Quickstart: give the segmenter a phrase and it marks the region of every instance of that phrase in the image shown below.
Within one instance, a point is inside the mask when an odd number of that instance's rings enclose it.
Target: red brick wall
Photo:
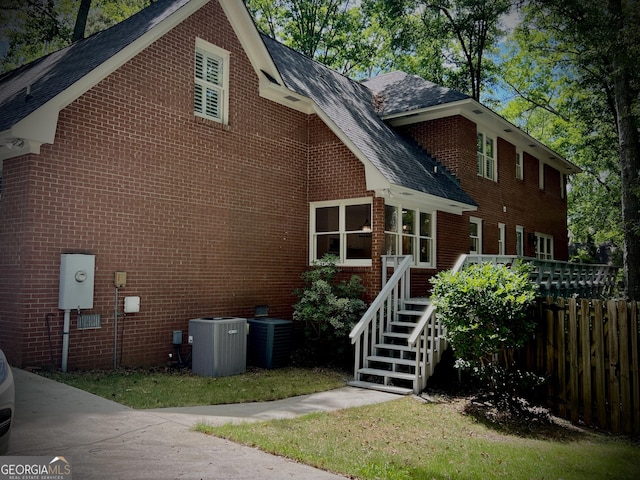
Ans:
[[[141,311],[119,320],[125,331],[120,340],[123,365],[156,364],[168,360],[174,328],[186,333],[189,318],[213,315],[252,316],[254,305],[270,304],[270,315],[290,318],[295,297],[293,293],[308,262],[307,117],[258,97],[258,79],[217,2],[210,3],[60,112],[55,144],[42,147],[41,154],[5,161],[0,206],[0,260],[3,273],[0,285],[0,343],[17,366],[49,364],[50,354],[45,315],[51,312],[51,351],[58,366],[61,354],[62,313],[57,308],[60,253],[79,252],[96,254],[94,310],[82,312],[102,314],[102,329],[78,330],[73,311],[68,368],[109,367],[113,361],[114,271],[127,271],[128,285],[119,291],[121,309],[123,296],[141,296]],[[196,35],[231,52],[229,126],[225,126],[193,116],[193,56]],[[20,341],[20,329],[29,333]]]
[[[309,202],[353,198],[364,198],[374,196],[374,192],[367,190],[364,166],[355,156],[316,115],[309,118]],[[361,277],[367,290],[366,300],[372,301],[380,288],[381,257],[384,246],[384,198],[373,198],[372,225],[372,267],[342,267],[343,278],[355,274]]]
[[[528,233],[539,232],[554,236],[555,244],[555,258],[562,261],[568,258],[567,210],[566,201],[560,194],[560,173],[549,166],[545,166],[545,190],[539,188],[538,160],[527,153],[524,154],[524,181],[515,178],[515,146],[501,138],[497,138],[498,183],[478,176],[476,172],[476,124],[461,116],[456,116],[403,127],[400,132],[415,139],[426,150],[458,177],[464,190],[479,204],[477,212],[465,213],[462,217],[438,213],[438,268],[450,268],[459,254],[468,251],[469,215],[483,219],[483,254],[498,254],[498,223],[506,224],[506,254],[516,254],[516,224],[525,228],[525,255],[535,256],[534,245],[527,240]]]

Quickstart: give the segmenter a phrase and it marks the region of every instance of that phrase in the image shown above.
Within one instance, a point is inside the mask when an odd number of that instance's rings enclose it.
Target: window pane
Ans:
[[[494,158],[494,156],[493,139],[487,137],[485,145],[486,145],[485,152],[486,157]]]
[[[415,226],[414,217],[415,212],[412,210],[403,210],[402,215],[402,219],[403,223],[402,228],[404,234],[414,234],[415,230]]]
[[[385,234],[385,254],[388,255],[397,255],[397,240],[399,236],[398,235],[390,234],[386,233],[388,234]]]
[[[339,231],[339,206],[334,206],[332,207],[328,207],[318,208],[315,210],[316,214],[316,232],[335,232]]]
[[[340,239],[339,234],[328,234],[324,235],[316,235],[316,259],[320,259],[327,253],[335,255],[340,257]]]
[[[207,57],[206,62],[206,80],[212,83],[217,85],[221,85],[222,81],[222,63],[219,59],[211,57]]]
[[[486,169],[485,173],[486,177],[492,179],[494,178],[493,173],[493,160],[487,156],[486,165]]]
[[[221,104],[221,98],[220,93],[217,89],[206,88],[206,115],[210,117],[216,118],[220,118]]]
[[[419,235],[425,237],[432,237],[431,228],[431,214],[427,213],[420,213],[420,230]]]
[[[345,213],[346,217],[345,221],[346,231],[359,231],[369,229],[371,228],[371,206],[367,203],[362,205],[349,205],[345,207]]]
[[[204,79],[204,57],[202,53],[197,51],[196,50],[195,57],[195,77],[200,80]]]
[[[478,235],[478,224],[473,222],[471,222],[470,225],[470,235],[473,237],[477,237]]]
[[[470,242],[470,252],[474,253],[478,253],[479,249],[479,242],[478,238],[471,237]]]
[[[477,135],[477,152],[482,153],[483,153],[483,145],[484,143],[483,138],[483,134],[479,133]]]
[[[398,223],[397,214],[398,208],[390,205],[385,205],[385,231],[392,232],[398,232]]]
[[[432,252],[431,254],[432,243],[431,239],[420,238],[420,244],[419,261],[423,263],[431,263]]]
[[[480,153],[478,153],[477,156],[477,174],[479,175],[483,175],[483,168],[484,156]]]
[[[347,248],[346,259],[372,259],[372,235],[369,233],[355,233],[353,234],[347,234]]]
[[[414,243],[415,237],[406,236],[402,236],[402,254],[405,255],[413,255],[414,253]]]

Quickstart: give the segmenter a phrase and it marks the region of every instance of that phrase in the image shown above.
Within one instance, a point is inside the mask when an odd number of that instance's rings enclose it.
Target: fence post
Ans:
[[[620,402],[621,410],[621,425],[623,433],[631,433],[632,422],[631,407],[630,363],[629,346],[629,326],[627,304],[624,300],[618,303],[619,351],[619,370],[620,392],[621,398]]]
[[[576,299],[572,297],[568,299],[568,307],[569,311],[567,328],[568,332],[569,364],[569,378],[568,401],[570,412],[570,418],[572,422],[577,423],[579,419],[579,403],[580,397],[579,393],[578,380],[579,369],[578,358],[578,351],[579,347],[578,338],[577,305]]]
[[[595,358],[595,375],[597,414],[597,426],[603,429],[607,428],[606,406],[605,383],[605,375],[604,336],[604,326],[603,305],[601,300],[593,300],[594,312],[593,331]]]
[[[617,434],[620,430],[620,391],[619,368],[619,345],[616,300],[611,300],[607,302],[608,323],[608,335],[609,357],[608,361],[609,369],[609,403],[610,411],[611,431]]]
[[[590,326],[590,315],[589,301],[585,299],[581,299],[580,320],[581,351],[582,357],[582,369],[583,373],[582,382],[583,386],[582,390],[584,399],[583,404],[584,422],[588,425],[593,425],[592,408],[593,399],[592,392],[592,365],[591,342],[592,336]]]

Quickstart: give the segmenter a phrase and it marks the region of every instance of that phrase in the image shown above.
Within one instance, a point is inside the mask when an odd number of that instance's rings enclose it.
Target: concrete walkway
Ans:
[[[272,402],[145,410],[136,410],[77,389],[19,369],[13,369],[16,386],[16,413],[8,455],[29,455],[64,456],[71,462],[74,479],[126,480],[195,479],[234,480],[288,479],[339,479],[344,477],[335,475],[221,439],[192,431],[192,427],[200,421],[215,425],[231,422],[254,421],[293,417],[313,412],[323,412],[398,399],[397,395],[348,387],[321,393]]]

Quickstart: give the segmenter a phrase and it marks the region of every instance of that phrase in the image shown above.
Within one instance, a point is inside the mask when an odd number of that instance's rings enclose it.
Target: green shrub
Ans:
[[[538,287],[529,280],[531,265],[520,264],[511,269],[503,265],[485,264],[470,264],[456,274],[449,271],[441,272],[432,279],[433,287],[432,301],[436,309],[436,313],[446,328],[446,337],[456,355],[456,366],[483,380],[492,391],[502,400],[513,398],[517,391],[540,384],[540,378],[530,373],[518,370],[514,360],[514,351],[522,347],[532,338],[535,327],[535,319],[528,314],[536,296]]]
[[[336,265],[339,258],[333,255],[325,255],[322,259],[314,262],[311,269],[301,275],[305,283],[305,288],[295,291],[299,299],[294,306],[293,319],[304,322],[307,350],[305,354],[307,361],[324,364],[343,364],[349,360],[345,358],[349,346],[348,334],[365,312],[367,304],[360,298],[365,290],[358,275],[353,275],[347,280],[338,281],[337,276],[340,271]]]

